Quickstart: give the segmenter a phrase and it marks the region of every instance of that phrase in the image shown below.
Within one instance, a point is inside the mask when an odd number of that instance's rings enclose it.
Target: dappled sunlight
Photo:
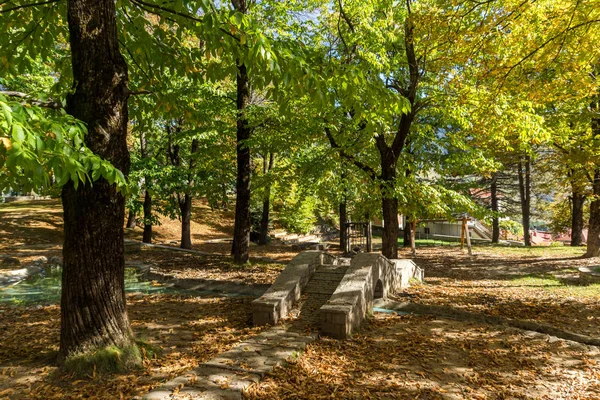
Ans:
[[[575,387],[580,395],[589,395],[600,389],[600,376],[594,368],[600,355],[597,350],[588,351],[586,346],[570,345],[563,341],[548,342],[544,335],[527,336],[517,329],[493,328],[486,325],[433,319],[429,317],[391,316],[378,314],[369,326],[349,340],[339,341],[328,339],[309,345],[304,357],[291,363],[289,367],[277,369],[273,375],[249,390],[249,398],[281,398],[290,393],[317,399],[334,397],[349,398],[414,398],[419,395],[425,398],[459,398],[470,399],[477,395],[482,396],[503,395],[520,398],[534,390],[543,398],[565,393]],[[580,387],[573,386],[573,374],[580,376],[588,384]]]
[[[35,398],[54,399],[79,398],[93,395],[101,399],[113,399],[122,395],[127,398],[142,394],[157,386],[166,379],[170,379],[229,349],[239,341],[259,333],[264,328],[252,328],[247,325],[250,311],[250,298],[206,298],[159,294],[143,296],[128,295],[128,311],[134,332],[138,338],[158,351],[158,355],[145,358],[143,369],[119,375],[98,375],[74,379],[71,375],[57,373],[54,357],[58,350],[59,334],[59,306],[6,307],[0,305],[0,315],[3,321],[0,333],[0,393],[17,398]]]

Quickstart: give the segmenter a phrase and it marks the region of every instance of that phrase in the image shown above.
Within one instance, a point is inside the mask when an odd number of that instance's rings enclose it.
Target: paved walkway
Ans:
[[[259,380],[276,366],[284,364],[287,359],[298,356],[307,345],[318,339],[319,315],[318,310],[331,297],[348,268],[347,265],[323,265],[317,269],[306,286],[302,300],[291,313],[292,320],[290,324],[276,326],[240,343],[230,350],[222,353],[185,374],[170,381],[143,397],[147,400],[190,399],[241,399],[243,390]]]

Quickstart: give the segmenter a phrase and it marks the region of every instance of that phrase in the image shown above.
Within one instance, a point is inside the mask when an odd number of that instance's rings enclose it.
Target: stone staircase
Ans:
[[[292,312],[296,316],[296,320],[292,323],[291,330],[298,332],[311,332],[319,329],[319,310],[332,296],[347,271],[349,264],[344,264],[340,265],[334,264],[324,264],[317,268],[304,289],[302,297],[298,305]]]

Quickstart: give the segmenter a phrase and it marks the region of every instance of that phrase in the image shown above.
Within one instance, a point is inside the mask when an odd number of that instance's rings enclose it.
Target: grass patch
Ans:
[[[64,363],[64,369],[68,372],[73,373],[78,376],[84,376],[94,372],[105,373],[119,373],[138,368],[142,365],[143,353],[148,351],[149,345],[138,346],[138,344],[133,344],[128,346],[120,348],[116,346],[110,346],[89,352],[74,354],[68,357]]]
[[[461,242],[455,241],[447,241],[432,239],[416,239],[415,242],[415,247],[434,246],[459,246]],[[403,247],[404,245],[404,240],[405,239],[401,238],[398,241],[398,246]],[[466,242],[465,245],[466,247]]]
[[[501,256],[532,257],[551,257],[555,258],[568,257],[581,257],[585,252],[585,247],[576,247],[566,246],[554,247],[548,246],[518,247],[510,247],[499,245],[485,245],[480,247],[490,253]]]
[[[576,285],[568,284],[551,274],[532,274],[518,277],[511,280],[511,282],[520,285],[532,287],[537,287],[542,290],[552,292],[554,296],[581,298],[596,298],[600,299],[600,284],[584,285]]]
[[[600,266],[596,267],[592,270],[595,272],[600,273]]]

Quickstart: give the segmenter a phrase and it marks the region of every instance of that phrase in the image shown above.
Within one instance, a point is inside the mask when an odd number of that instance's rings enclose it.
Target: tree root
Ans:
[[[390,300],[379,300],[376,305],[377,307],[395,311],[424,315],[430,315],[442,318],[452,319],[462,321],[468,321],[479,322],[494,325],[499,325],[508,326],[528,331],[532,331],[583,344],[600,347],[600,338],[579,334],[567,331],[545,324],[497,316],[491,316],[457,309],[450,307],[404,302],[397,302]]]

